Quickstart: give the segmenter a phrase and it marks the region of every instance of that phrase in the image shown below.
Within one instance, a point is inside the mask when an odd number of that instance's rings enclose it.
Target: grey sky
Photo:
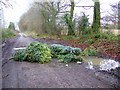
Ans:
[[[5,12],[4,16],[6,23],[6,24],[11,21],[14,22],[18,22],[21,15],[26,12],[29,8],[30,5],[32,1],[35,1],[33,0],[13,0],[16,2],[14,3],[13,1],[12,5],[13,3],[13,9],[7,8],[6,10],[5,8],[4,14]],[[109,5],[115,3],[119,2],[119,0],[100,0],[101,8],[101,12],[106,12],[110,9]],[[85,13],[91,15],[89,17],[91,22],[93,15],[92,17],[93,12],[93,8],[90,9],[86,8],[85,9],[81,8],[75,8],[75,14],[80,15],[82,11],[83,12],[84,10]],[[94,5],[93,1],[91,0],[74,0],[77,2],[75,3],[79,3],[76,5],[83,5],[81,6],[86,5]],[[101,13],[101,16],[103,16],[108,13]]]

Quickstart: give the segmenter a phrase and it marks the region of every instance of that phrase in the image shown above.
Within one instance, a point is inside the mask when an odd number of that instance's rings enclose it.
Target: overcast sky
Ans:
[[[4,18],[6,22],[6,24],[9,22],[18,22],[23,13],[25,13],[29,8],[32,1],[35,1],[33,0],[14,0],[14,2],[12,2],[13,8],[8,8],[4,10],[5,15],[4,13]],[[100,0],[101,8],[101,12],[107,12],[110,8],[110,6],[109,5],[114,3],[118,3],[120,0]],[[93,12],[92,14],[93,10],[93,8],[89,9],[89,8],[82,9],[84,8],[75,8],[75,14],[80,15],[83,11],[87,13],[85,14],[91,15],[89,17],[91,21],[92,19],[93,15],[92,17]],[[78,2],[80,3],[76,5],[83,5],[81,6],[86,5],[94,5],[94,4],[92,0],[75,0],[77,4]],[[103,16],[107,13],[101,13],[101,16]],[[40,0],[35,0],[38,1]]]

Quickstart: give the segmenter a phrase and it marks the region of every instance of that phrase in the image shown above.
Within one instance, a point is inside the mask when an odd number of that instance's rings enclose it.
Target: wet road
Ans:
[[[117,78],[104,74],[105,73],[96,72],[92,70],[86,69],[83,64],[80,65],[76,63],[70,63],[67,68],[64,63],[58,63],[57,60],[53,60],[52,62],[46,64],[42,64],[25,62],[17,62],[9,59],[12,55],[14,52],[13,48],[21,47],[25,47],[26,46],[32,42],[36,41],[35,40],[22,34],[16,38],[12,39],[8,41],[3,49],[2,64],[2,86],[4,88],[111,88],[115,87],[113,86],[120,83],[119,82]]]

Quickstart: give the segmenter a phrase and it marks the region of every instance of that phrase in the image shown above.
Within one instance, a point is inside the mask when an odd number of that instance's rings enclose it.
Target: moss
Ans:
[[[99,32],[100,26],[100,17],[101,19],[100,14],[100,4],[99,0],[97,1],[99,2],[95,2],[94,5],[94,13],[93,22],[92,29],[93,27],[93,32]]]

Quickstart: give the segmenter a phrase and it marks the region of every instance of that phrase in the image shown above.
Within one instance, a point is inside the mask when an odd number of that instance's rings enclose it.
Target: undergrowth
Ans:
[[[2,33],[2,38],[0,38],[1,41],[3,41],[11,38],[15,36],[16,36],[13,30],[9,29],[0,29],[0,33]]]

